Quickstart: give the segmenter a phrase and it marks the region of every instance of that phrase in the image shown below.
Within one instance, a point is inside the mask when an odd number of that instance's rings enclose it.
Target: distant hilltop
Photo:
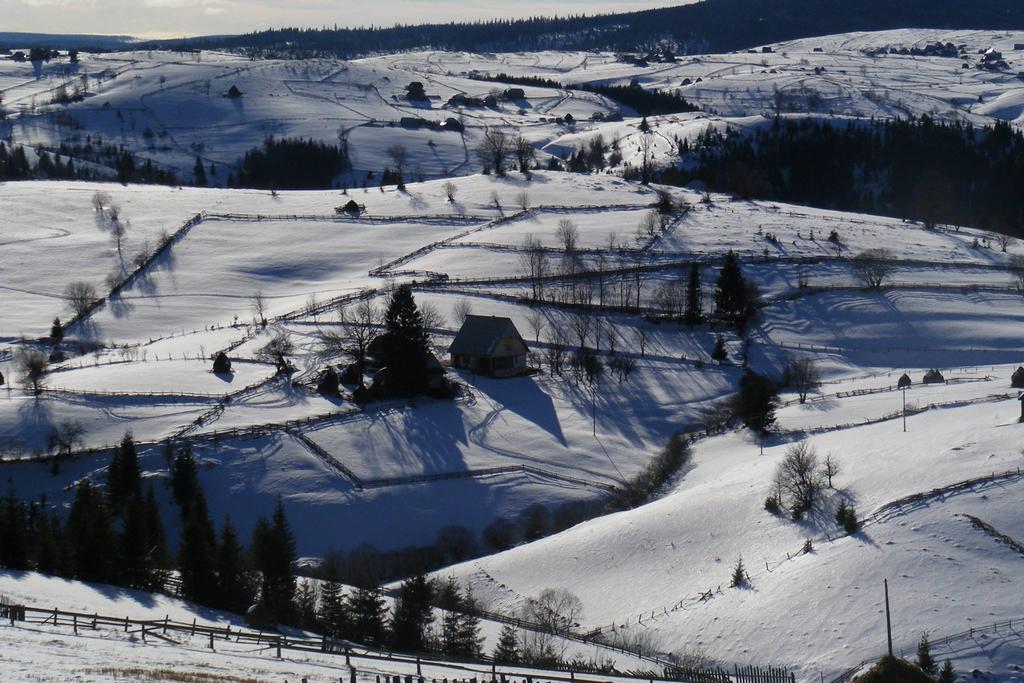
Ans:
[[[135,45],[139,40],[130,36],[75,34],[57,34],[10,32],[0,32],[0,48],[12,49],[17,48],[47,47],[57,49],[99,49],[116,50]]]
[[[282,28],[235,36],[208,37],[152,42],[150,46],[242,49],[264,56],[332,55],[343,58],[424,48],[475,52],[498,51],[530,51],[550,49],[633,51],[663,46],[688,54],[733,51],[794,39],[859,31],[875,31],[904,28],[1024,30],[1024,4],[1017,0],[988,0],[983,3],[966,3],[953,0],[793,0],[707,0],[693,4],[612,15],[541,18],[363,28]]]

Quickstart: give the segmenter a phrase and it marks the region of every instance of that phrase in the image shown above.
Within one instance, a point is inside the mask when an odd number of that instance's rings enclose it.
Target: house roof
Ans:
[[[466,319],[449,348],[449,353],[456,354],[488,356],[493,354],[498,344],[503,339],[511,337],[523,340],[512,320],[506,317],[469,315]]]

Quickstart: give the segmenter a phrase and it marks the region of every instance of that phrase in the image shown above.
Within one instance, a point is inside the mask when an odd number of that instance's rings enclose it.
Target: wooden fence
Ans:
[[[935,649],[950,645],[958,641],[975,638],[979,635],[991,633],[1003,633],[1010,632],[1019,638],[1023,635],[1014,629],[1015,623],[1017,628],[1024,627],[1024,617],[1021,617],[976,627],[951,635],[936,639],[929,638],[929,643],[934,657]],[[832,679],[830,683],[849,683],[862,670],[876,660],[868,659],[846,670],[836,678]],[[906,648],[908,651],[916,647],[916,643]]]
[[[335,655],[344,658],[344,665],[353,671],[357,668],[354,662],[388,662],[416,668],[418,680],[423,683],[422,668],[444,669],[479,675],[485,680],[495,681],[499,678],[514,677],[529,681],[550,681],[554,683],[608,683],[614,680],[655,682],[666,681],[701,683],[705,681],[747,683],[795,683],[795,677],[785,669],[746,667],[736,667],[732,675],[721,669],[710,670],[667,668],[658,673],[646,671],[599,670],[576,666],[540,667],[525,665],[504,665],[486,657],[475,659],[453,659],[433,655],[402,654],[372,649],[343,640],[326,637],[296,637],[280,634],[199,623],[195,618],[189,623],[168,619],[139,619],[18,605],[0,605],[0,618],[14,627],[21,623],[69,628],[77,635],[84,630],[113,629],[136,637],[146,644],[150,640],[171,645],[181,645],[172,635],[204,638],[211,650],[216,650],[218,643],[229,642],[254,645],[280,659],[290,652]]]

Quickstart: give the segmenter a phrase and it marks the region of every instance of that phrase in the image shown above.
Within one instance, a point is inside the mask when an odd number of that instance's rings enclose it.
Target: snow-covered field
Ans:
[[[785,392],[778,409],[778,433],[762,442],[740,428],[697,441],[691,462],[650,505],[585,522],[562,533],[450,569],[493,609],[513,610],[546,587],[567,586],[584,601],[580,627],[641,633],[662,652],[704,652],[722,662],[787,665],[805,680],[825,680],[879,653],[881,580],[893,587],[898,647],[909,652],[923,630],[933,638],[1024,616],[1016,587],[1024,578],[1022,559],[966,520],[971,514],[1021,542],[1024,535],[1019,509],[1024,479],[1010,477],[949,494],[932,489],[1023,466],[1024,428],[1010,375],[1023,361],[1024,301],[1006,265],[1022,246],[1002,250],[983,232],[837,212],[666,188],[686,210],[663,235],[639,234],[638,226],[657,201],[656,191],[608,174],[479,175],[472,148],[487,125],[521,131],[539,150],[563,156],[597,134],[616,141],[629,162],[639,121],[591,123],[590,114],[615,112],[617,105],[585,92],[527,87],[525,100],[464,111],[466,135],[389,125],[408,115],[438,120],[461,113],[445,103],[455,94],[485,96],[495,84],[470,79],[471,72],[535,74],[566,84],[587,81],[673,89],[714,112],[652,118],[658,155],[671,159],[675,137],[696,136],[709,125],[761,126],[775,106],[791,115],[884,116],[925,113],[982,124],[998,119],[1022,123],[1022,33],[900,31],[795,41],[766,52],[690,57],[644,68],[617,63],[612,55],[557,53],[494,55],[414,53],[352,61],[262,62],[206,52],[200,59],[159,53],[86,55],[70,77],[49,63],[36,78],[29,65],[0,61],[0,84],[14,139],[49,144],[90,132],[187,173],[197,156],[218,166],[217,185],[237,158],[270,134],[348,140],[357,172],[381,171],[387,146],[401,141],[412,153],[408,188],[280,193],[62,182],[7,183],[0,195],[0,473],[23,497],[66,507],[80,478],[102,482],[109,454],[92,451],[50,467],[51,435],[71,422],[83,425],[80,449],[104,449],[130,430],[140,442],[144,475],[162,503],[170,500],[162,440],[190,440],[215,523],[230,515],[244,539],[280,497],[305,557],[370,545],[385,551],[430,543],[443,527],[462,526],[475,534],[532,506],[600,501],[637,474],[676,432],[699,430],[736,390],[745,343],[730,330],[657,321],[666,292],[699,263],[707,311],[722,257],[731,248],[766,300],[750,332],[749,365],[776,376],[788,357],[812,357],[824,371],[824,385],[803,404]],[[504,381],[448,370],[465,389],[454,402],[423,398],[358,406],[347,396],[327,399],[311,389],[326,365],[348,362],[324,351],[322,335],[339,329],[338,304],[362,296],[382,307],[394,282],[413,282],[416,301],[433,312],[432,342],[443,362],[461,310],[512,318],[544,371]],[[211,667],[259,679],[344,676],[313,656],[300,664],[239,651],[202,654],[202,642],[181,649],[103,637],[0,627],[0,679],[46,678],[14,642],[52,650],[56,677],[72,677],[80,658],[89,679],[104,679],[101,662],[122,659],[146,667]],[[550,302],[529,305],[521,246],[530,236],[546,247],[549,273],[563,262],[557,230],[564,219],[578,227],[579,264],[607,272],[588,295],[614,305],[590,321],[590,343],[636,361],[628,380],[605,374],[596,390],[548,371],[544,356],[557,329],[574,339],[581,317]],[[797,523],[763,510],[774,468],[790,444],[803,437],[842,466],[819,512]],[[7,573],[0,575],[0,593],[36,604],[187,618],[197,610],[172,600]],[[67,329],[64,351],[37,397],[21,387],[12,356],[24,344],[43,348],[54,317],[72,318],[63,291],[74,280],[93,285],[104,303]],[[1021,638],[999,633],[936,652],[963,672],[979,669],[996,681],[1020,681]],[[849,259],[880,245],[894,254],[890,287],[864,290]],[[89,74],[91,96],[66,108],[85,127],[73,132],[47,101],[63,79]],[[199,218],[119,293],[109,297],[108,275],[131,272],[133,256]],[[874,53],[877,48],[922,46],[937,41],[964,44],[968,60]],[[258,351],[278,334],[291,335],[295,373],[280,376]],[[868,522],[852,537],[839,536],[831,511],[842,497]],[[125,229],[119,251],[110,216],[91,206],[97,192],[107,193]],[[978,50],[1002,49],[1012,73],[977,69]],[[904,371],[912,376],[906,434],[899,416],[904,396],[891,388]],[[741,555],[753,580],[750,589],[727,588],[732,567]],[[235,363],[232,375],[212,374],[210,357],[225,348]],[[408,82],[422,81],[431,100],[416,105],[403,98]],[[334,212],[351,197],[368,209],[358,220]],[[730,358],[720,365],[709,357],[720,333]],[[949,383],[923,386],[922,375],[939,368]],[[928,494],[912,505],[888,505],[918,492]],[[233,84],[246,94],[238,101],[221,96]],[[258,292],[269,325],[256,325]]]

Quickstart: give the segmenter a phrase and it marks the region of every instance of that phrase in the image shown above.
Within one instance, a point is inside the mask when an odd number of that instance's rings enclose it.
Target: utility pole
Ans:
[[[888,588],[887,578],[884,581],[885,596],[886,618],[887,629],[888,651],[889,657],[893,658],[892,632]]]
[[[903,427],[903,431],[905,434],[907,430],[906,423],[906,387],[901,391],[903,398],[903,406],[902,413]]]

